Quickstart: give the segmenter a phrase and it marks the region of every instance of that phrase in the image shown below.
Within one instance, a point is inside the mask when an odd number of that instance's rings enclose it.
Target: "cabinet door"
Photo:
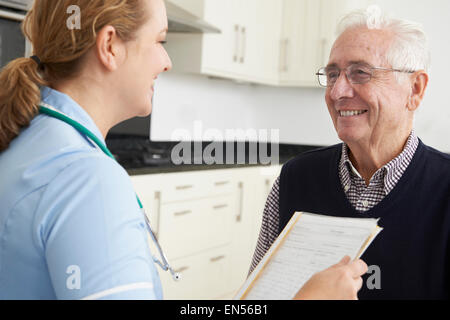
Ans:
[[[230,242],[230,231],[235,203],[233,197],[229,196],[221,196],[196,200],[171,203],[162,205],[161,210],[160,226],[161,234],[159,239],[162,247],[166,250],[168,258],[172,260],[204,250],[223,245]]]
[[[238,73],[240,66],[239,62],[242,54],[242,39],[241,34],[242,34],[240,22],[241,5],[240,1],[236,0],[219,1],[215,0],[205,0],[204,7],[204,19],[212,23],[221,30],[221,34],[206,34],[203,36],[202,67],[202,72],[220,76],[232,76]]]
[[[243,7],[242,9],[243,15],[241,23],[242,50],[240,63],[242,64],[242,72],[246,75],[248,80],[268,84],[274,84],[278,83],[278,49],[281,30],[282,18],[282,4],[280,1],[266,0],[241,0]]]
[[[373,0],[342,0],[338,1],[332,0],[320,0],[321,10],[320,17],[321,15],[320,44],[320,51],[321,67],[327,65],[329,60],[329,56],[337,35],[337,26],[341,19],[347,14],[356,10],[364,10],[371,4],[373,4]]]
[[[165,272],[158,268],[163,288],[164,298],[174,300],[207,300],[217,299],[227,294],[230,290],[230,279],[231,275],[230,268],[230,246],[224,246],[193,255],[171,261],[173,267],[175,271],[181,273],[181,280],[177,282],[174,281],[169,273]]]
[[[264,206],[268,194],[272,187],[273,183],[280,174],[281,166],[269,166],[267,167],[262,167],[234,169],[235,179],[239,191],[236,195],[236,213],[232,227],[232,266],[231,264],[232,274],[231,285],[235,294],[246,280],[256,246],[260,230]]]
[[[262,191],[261,187],[258,183],[257,168],[245,168],[243,169],[235,169],[236,184],[238,189],[236,196],[236,210],[232,224],[232,262],[231,266],[232,274],[231,284],[233,292],[236,292],[244,283],[250,268],[251,260],[254,249],[254,228],[256,217],[258,213],[255,207],[256,199],[257,195]]]
[[[210,21],[222,30],[222,35],[205,35],[203,45],[203,72],[220,76],[233,77],[234,79],[261,83],[274,84],[278,83],[278,72],[277,68],[278,54],[278,42],[281,29],[281,2],[270,0],[229,0],[225,1],[205,0],[205,20]]]
[[[284,19],[282,35],[280,46],[280,84],[284,85],[301,86],[318,86],[315,74],[322,64],[324,51],[322,38],[320,37],[321,9],[320,1],[316,0],[283,0],[284,7],[283,14]]]

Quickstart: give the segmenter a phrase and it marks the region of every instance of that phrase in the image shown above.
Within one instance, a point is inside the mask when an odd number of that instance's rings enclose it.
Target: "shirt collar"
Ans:
[[[85,127],[104,143],[105,143],[105,140],[99,129],[93,120],[85,110],[68,95],[56,90],[46,86],[41,87],[41,101],[49,105],[68,116],[72,119],[78,122]]]
[[[378,170],[371,179],[380,177],[383,181],[385,194],[390,193],[400,179],[406,169],[411,161],[418,146],[419,141],[413,129],[402,152],[395,158]],[[361,179],[363,178],[361,176],[350,160],[348,153],[348,147],[344,142],[342,150],[340,165],[341,178],[346,185],[352,183],[352,176]]]

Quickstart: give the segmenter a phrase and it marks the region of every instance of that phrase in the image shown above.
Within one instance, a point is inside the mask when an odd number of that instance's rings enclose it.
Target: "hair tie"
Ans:
[[[42,66],[41,60],[35,55],[31,56],[30,58],[36,62],[39,68]]]

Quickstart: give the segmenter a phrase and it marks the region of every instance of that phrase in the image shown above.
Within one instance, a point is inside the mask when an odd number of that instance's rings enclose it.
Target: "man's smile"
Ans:
[[[367,110],[348,110],[344,111],[338,111],[340,117],[348,117],[359,116],[363,114],[367,113]]]

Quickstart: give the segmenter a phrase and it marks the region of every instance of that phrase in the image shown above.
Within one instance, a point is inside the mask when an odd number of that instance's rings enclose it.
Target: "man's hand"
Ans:
[[[351,258],[347,255],[337,264],[323,271],[319,272],[312,276],[310,280],[303,286],[294,298],[296,300],[358,300],[357,294],[363,284],[362,276],[367,272],[368,268],[365,262],[358,260],[350,262]]]

